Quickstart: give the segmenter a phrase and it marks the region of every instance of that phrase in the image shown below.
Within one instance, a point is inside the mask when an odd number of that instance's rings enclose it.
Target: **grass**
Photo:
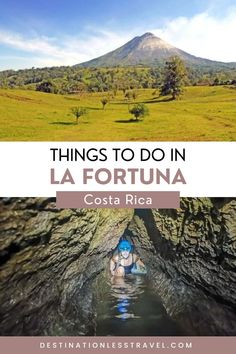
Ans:
[[[177,102],[153,95],[153,90],[139,90],[135,103],[144,102],[148,106],[150,115],[139,122],[131,121],[132,117],[128,110],[128,106],[121,92],[102,110],[101,98],[106,94],[87,94],[82,97],[74,95],[64,96],[25,90],[0,90],[0,141],[7,141],[236,141],[236,89],[230,87],[216,86],[214,87],[190,87],[186,88],[183,96]],[[87,108],[88,114],[80,118],[77,126],[71,110],[75,105]]]

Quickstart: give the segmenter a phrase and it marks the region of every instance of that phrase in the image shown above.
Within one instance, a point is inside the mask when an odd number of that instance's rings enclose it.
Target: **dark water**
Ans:
[[[129,275],[124,278],[118,278],[100,281],[100,286],[102,289],[99,299],[97,310],[97,322],[96,335],[103,336],[111,335],[114,336],[165,336],[184,335],[181,330],[167,314],[159,297],[152,293],[147,280],[145,276]]]

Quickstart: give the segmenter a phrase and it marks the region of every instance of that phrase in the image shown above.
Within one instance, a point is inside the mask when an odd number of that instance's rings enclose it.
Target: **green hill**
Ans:
[[[176,101],[171,101],[167,98],[159,97],[158,93],[154,93],[154,89],[138,90],[135,103],[143,102],[149,107],[150,115],[140,122],[130,121],[132,117],[128,110],[128,105],[121,90],[106,106],[104,111],[100,100],[107,95],[103,93],[88,93],[81,95],[70,95],[50,94],[26,90],[0,89],[0,141],[7,141],[131,141],[229,141],[236,140],[236,89],[232,86],[215,86],[213,87],[187,87],[181,99]],[[70,110],[75,106],[87,107],[88,114],[80,118],[78,126]]]

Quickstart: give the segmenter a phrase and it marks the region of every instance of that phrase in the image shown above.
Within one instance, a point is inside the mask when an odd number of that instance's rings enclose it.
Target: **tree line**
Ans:
[[[124,93],[130,90],[150,88],[154,89],[161,87],[166,74],[166,68],[169,59],[165,65],[151,68],[143,67],[123,67],[105,68],[83,68],[78,66],[68,67],[34,68],[16,71],[12,70],[8,70],[0,72],[0,88],[20,88],[40,91],[49,93],[72,94],[81,94],[84,92],[113,92],[115,95],[118,90],[122,90]],[[236,69],[232,68],[218,69],[220,68],[211,69],[202,67],[185,67],[184,85],[220,85],[235,84],[236,80]]]

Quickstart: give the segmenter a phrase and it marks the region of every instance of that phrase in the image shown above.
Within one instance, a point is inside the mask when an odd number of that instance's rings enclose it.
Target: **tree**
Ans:
[[[133,98],[132,91],[127,91],[125,94],[125,99],[127,99],[129,101]]]
[[[44,81],[40,83],[36,86],[36,91],[39,91],[47,93],[58,93],[58,89],[54,83],[50,81]]]
[[[87,113],[87,110],[85,108],[81,107],[76,106],[78,107],[73,107],[71,108],[71,112],[72,112],[76,119],[76,123],[78,124],[78,120],[79,118]]]
[[[137,98],[137,92],[136,91],[132,91],[132,96],[133,100],[136,100]]]
[[[135,116],[137,122],[138,119],[139,121],[139,118],[143,118],[148,115],[149,115],[149,111],[147,106],[146,105],[142,103],[137,103],[139,104],[134,105],[132,109],[130,109],[130,113]]]
[[[216,77],[213,82],[213,86],[215,86],[220,85],[220,81],[219,77]]]
[[[132,99],[133,101],[137,98],[137,94],[136,91],[130,90],[132,91],[127,91],[125,95],[125,99],[127,100],[128,105],[128,109],[130,112],[130,106]]]
[[[103,108],[104,110],[106,105],[108,102],[108,98],[102,98],[101,101]]]
[[[172,99],[174,100],[175,99],[182,94],[184,85],[186,78],[186,69],[182,60],[178,57],[172,57],[166,62],[164,70],[164,81],[162,86],[161,87],[161,95],[165,96],[166,95],[172,95]]]

